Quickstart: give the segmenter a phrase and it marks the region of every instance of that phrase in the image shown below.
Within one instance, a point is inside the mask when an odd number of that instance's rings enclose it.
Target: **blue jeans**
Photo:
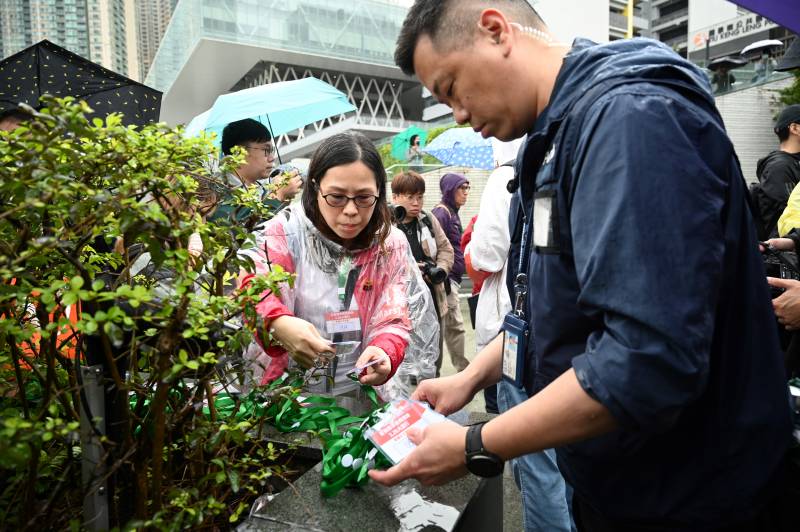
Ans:
[[[557,466],[555,450],[551,449],[513,459],[511,463],[515,481],[522,494],[523,509],[523,523],[526,532],[540,531],[545,532],[557,531],[564,532],[576,530],[572,517],[571,507],[572,489],[564,480]],[[528,396],[524,389],[517,388],[509,382],[501,381],[497,386],[497,397],[499,409],[501,413],[528,399]]]

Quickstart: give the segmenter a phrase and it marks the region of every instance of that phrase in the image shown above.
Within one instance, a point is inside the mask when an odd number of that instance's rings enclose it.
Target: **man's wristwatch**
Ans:
[[[504,468],[504,462],[499,456],[486,450],[483,446],[481,433],[484,423],[469,426],[466,436],[465,448],[466,462],[466,467],[471,473],[481,477],[493,477],[502,473]]]

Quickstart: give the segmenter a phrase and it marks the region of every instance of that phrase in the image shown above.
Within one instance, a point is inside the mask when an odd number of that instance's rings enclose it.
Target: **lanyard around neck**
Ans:
[[[530,236],[532,224],[532,215],[533,205],[532,203],[530,211],[523,208],[523,213],[524,221],[522,234],[520,254],[518,262],[517,274],[515,278],[514,289],[514,302],[513,313],[523,319],[525,315],[525,305],[527,293],[528,279],[527,275],[530,252]],[[519,205],[523,206],[524,204],[521,200]]]
[[[338,276],[338,288],[337,292],[340,303],[341,310],[349,310],[354,293],[356,281],[360,270],[358,267],[353,267],[351,255],[345,255],[339,267]]]

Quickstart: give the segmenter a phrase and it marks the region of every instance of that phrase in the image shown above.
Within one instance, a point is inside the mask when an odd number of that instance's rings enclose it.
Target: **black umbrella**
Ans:
[[[792,44],[781,58],[775,70],[780,71],[787,71],[795,69],[800,69],[800,36],[796,36]]]
[[[121,75],[111,71],[47,40],[42,41],[0,61],[0,113],[16,108],[20,102],[38,108],[40,95],[47,94],[62,97],[70,96],[85,100],[95,112],[90,117],[104,117],[113,112],[123,113],[123,123],[127,125],[143,125],[157,121],[159,117],[162,93]]]
[[[724,56],[710,61],[706,68],[710,70],[715,71],[721,69],[728,69],[728,70],[740,67],[746,65],[747,61],[742,59],[729,56]]]

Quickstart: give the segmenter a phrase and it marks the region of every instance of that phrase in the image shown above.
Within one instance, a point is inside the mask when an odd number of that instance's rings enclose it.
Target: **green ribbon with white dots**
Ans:
[[[325,497],[333,497],[346,487],[360,487],[368,481],[368,469],[388,467],[392,465],[365,436],[366,429],[377,421],[378,416],[384,411],[387,405],[381,403],[374,388],[362,385],[361,389],[373,406],[365,416],[352,415],[347,409],[337,405],[333,397],[310,396],[299,399],[302,382],[299,378],[291,381],[282,378],[270,384],[267,391],[289,386],[290,390],[284,399],[266,406],[258,400],[260,393],[254,391],[243,399],[235,399],[227,394],[218,394],[214,401],[218,418],[238,420],[255,414],[273,419],[272,424],[281,432],[311,432],[322,440],[323,448],[321,493]],[[210,410],[206,406],[203,413],[210,415]]]

